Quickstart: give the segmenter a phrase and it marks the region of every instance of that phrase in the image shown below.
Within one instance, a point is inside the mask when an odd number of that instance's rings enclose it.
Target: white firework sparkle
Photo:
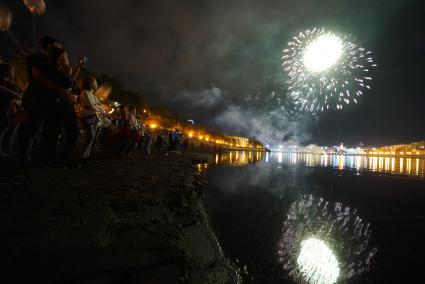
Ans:
[[[278,244],[278,256],[282,266],[297,283],[331,284],[357,276],[369,271],[371,260],[378,250],[370,245],[371,232],[369,223],[364,222],[357,213],[357,210],[353,210],[338,203],[332,206],[322,198],[315,199],[312,195],[301,195],[290,207],[283,225],[282,236]]]
[[[372,77],[368,74],[372,68],[377,66],[374,61],[371,55],[371,51],[367,51],[352,41],[350,35],[341,35],[322,29],[315,28],[301,33],[297,36],[293,37],[293,41],[289,42],[287,47],[283,52],[282,58],[284,71],[288,74],[288,85],[289,95],[295,102],[298,109],[311,112],[317,112],[329,109],[335,109],[339,110],[351,103],[357,103],[359,98],[367,91],[371,89],[370,84]]]

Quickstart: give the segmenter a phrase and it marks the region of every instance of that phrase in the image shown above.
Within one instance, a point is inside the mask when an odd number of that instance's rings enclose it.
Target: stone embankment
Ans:
[[[205,162],[205,156],[197,154],[157,154],[149,157],[137,157],[130,159],[101,159],[91,162],[79,169],[16,168],[2,162],[0,168],[0,214],[2,231],[0,253],[1,283],[71,283],[92,284],[127,283],[242,283],[239,269],[225,257],[215,236],[199,198],[203,181],[197,172],[196,163]]]

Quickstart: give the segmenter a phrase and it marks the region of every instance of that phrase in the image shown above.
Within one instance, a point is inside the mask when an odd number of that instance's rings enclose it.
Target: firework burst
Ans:
[[[289,95],[295,102],[298,109],[311,112],[316,112],[331,109],[341,109],[346,105],[353,103],[357,103],[360,96],[370,89],[370,82],[372,79],[369,73],[370,69],[377,66],[374,62],[371,55],[371,51],[367,51],[352,41],[350,36],[346,35],[340,35],[321,29],[316,28],[301,33],[293,38],[293,41],[289,42],[287,47],[283,52],[282,58],[284,71],[288,74],[288,85]]]
[[[335,203],[334,207],[329,209],[328,204],[323,198],[315,199],[310,195],[304,195],[291,205],[284,223],[281,240],[278,245],[278,257],[284,268],[295,281],[305,283],[331,284],[341,280],[345,280],[363,273],[369,270],[370,262],[377,250],[369,245],[371,234],[369,224],[364,222],[357,214],[357,210],[351,211],[349,207],[343,207],[341,203]]]

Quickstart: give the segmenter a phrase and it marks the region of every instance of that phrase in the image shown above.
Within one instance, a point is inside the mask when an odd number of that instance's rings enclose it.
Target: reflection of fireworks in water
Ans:
[[[278,246],[278,257],[284,268],[296,281],[304,283],[315,283],[326,284],[353,277],[368,271],[371,259],[378,250],[369,246],[371,231],[368,224],[364,223],[355,210],[351,213],[349,207],[342,207],[342,203],[335,203],[334,210],[328,211],[328,202],[324,202],[322,198],[316,200],[311,196],[304,195],[291,205],[287,215],[287,219],[284,223],[283,234]]]
[[[299,109],[312,112],[321,111],[328,109],[342,109],[345,104],[356,103],[365,90],[371,89],[369,83],[372,79],[368,73],[371,67],[375,67],[370,52],[352,42],[349,36],[340,36],[322,29],[308,30],[293,38],[295,40],[288,43],[288,47],[283,52],[283,67],[289,77],[287,82],[289,86],[289,94],[296,103]]]

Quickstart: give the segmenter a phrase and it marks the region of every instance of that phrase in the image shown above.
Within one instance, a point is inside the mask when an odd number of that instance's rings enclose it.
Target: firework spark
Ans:
[[[312,112],[316,112],[331,109],[341,110],[345,104],[357,103],[360,96],[364,94],[366,90],[371,90],[370,83],[372,77],[368,74],[370,69],[377,66],[374,62],[370,52],[354,43],[348,35],[340,35],[321,29],[316,28],[301,33],[293,38],[293,41],[289,42],[287,47],[283,52],[282,58],[284,71],[288,74],[288,85],[289,95],[295,102],[298,109]]]
[[[351,212],[350,207],[343,207],[341,203],[335,203],[333,210],[328,208],[328,203],[321,198],[316,200],[310,195],[304,195],[290,206],[283,229],[282,237],[278,245],[278,257],[284,268],[296,282],[307,283],[330,284],[359,275],[369,270],[371,258],[377,253],[376,248],[371,248],[369,244],[371,233],[368,223],[364,223],[355,210]]]

